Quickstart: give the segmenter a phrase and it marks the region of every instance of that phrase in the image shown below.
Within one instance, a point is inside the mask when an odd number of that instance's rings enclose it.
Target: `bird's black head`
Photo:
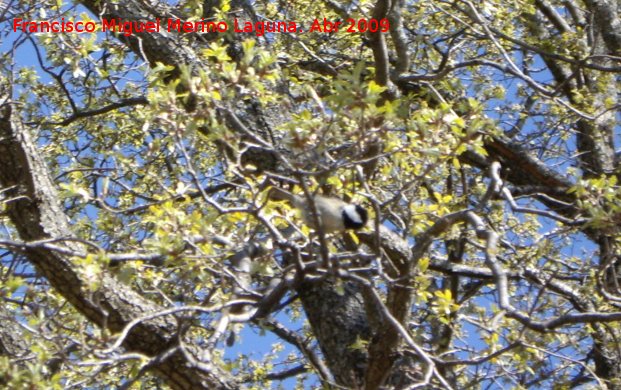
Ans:
[[[366,209],[359,205],[348,205],[343,208],[342,214],[344,226],[347,229],[359,229],[365,226],[368,219],[368,214]]]

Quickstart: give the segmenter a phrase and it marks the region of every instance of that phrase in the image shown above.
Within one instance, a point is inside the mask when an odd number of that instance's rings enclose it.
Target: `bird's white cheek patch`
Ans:
[[[346,213],[351,221],[355,223],[363,223],[362,219],[360,215],[356,210],[355,206],[353,205],[348,205],[344,207],[345,214]]]

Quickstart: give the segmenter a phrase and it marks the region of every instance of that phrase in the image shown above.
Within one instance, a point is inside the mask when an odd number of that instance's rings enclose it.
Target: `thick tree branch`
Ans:
[[[595,15],[595,24],[601,33],[609,52],[613,55],[621,55],[621,18],[619,18],[619,11],[620,9],[619,2],[614,0],[585,0],[585,3],[589,11]]]
[[[34,241],[60,238],[72,236],[68,221],[60,206],[55,187],[49,177],[46,166],[28,132],[19,122],[11,117],[10,107],[8,103],[3,106],[0,121],[0,166],[4,167],[0,172],[0,186],[13,189],[7,195],[16,199],[6,204],[7,214],[23,241]],[[24,252],[29,260],[54,288],[91,321],[114,332],[119,331],[132,320],[161,311],[161,307],[150,302],[104,271],[96,282],[87,279],[67,256],[44,248],[27,248]],[[211,373],[189,368],[183,363],[184,357],[179,353],[174,353],[155,368],[175,389],[234,388],[233,380],[225,373],[215,369]],[[178,324],[174,319],[161,317],[142,322],[135,327],[122,344],[129,350],[138,351],[149,356],[157,356],[176,342]],[[82,252],[81,246],[69,240],[66,247],[77,252]]]

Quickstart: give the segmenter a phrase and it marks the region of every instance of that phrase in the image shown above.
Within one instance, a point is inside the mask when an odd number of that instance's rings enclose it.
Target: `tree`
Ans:
[[[299,388],[474,388],[506,385],[525,388],[596,386],[621,389],[621,293],[619,277],[621,253],[618,126],[621,25],[617,1],[418,2],[395,1],[322,2],[218,1],[168,3],[128,1],[33,2],[12,0],[1,7],[4,30],[0,133],[1,270],[0,381],[8,387],[72,388],[97,387],[199,389],[261,388],[294,378]],[[274,185],[310,197],[317,192],[365,204],[373,215],[366,230],[330,235],[308,229],[290,206],[267,197]],[[246,337],[248,328],[272,335],[280,341],[262,359],[244,353],[233,359],[227,352]],[[34,33],[35,21],[92,22],[100,32]]]

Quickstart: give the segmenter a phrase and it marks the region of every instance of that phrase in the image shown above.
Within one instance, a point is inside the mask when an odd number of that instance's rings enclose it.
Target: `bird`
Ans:
[[[368,220],[368,214],[366,209],[359,205],[348,203],[338,198],[319,195],[314,195],[313,198],[319,221],[324,233],[329,233],[342,232],[346,230],[355,230],[363,228],[366,224]],[[312,208],[306,197],[298,195],[277,187],[272,187],[269,197],[274,200],[283,200],[287,201],[294,207],[300,211],[305,224],[316,230],[315,221],[313,214]]]

